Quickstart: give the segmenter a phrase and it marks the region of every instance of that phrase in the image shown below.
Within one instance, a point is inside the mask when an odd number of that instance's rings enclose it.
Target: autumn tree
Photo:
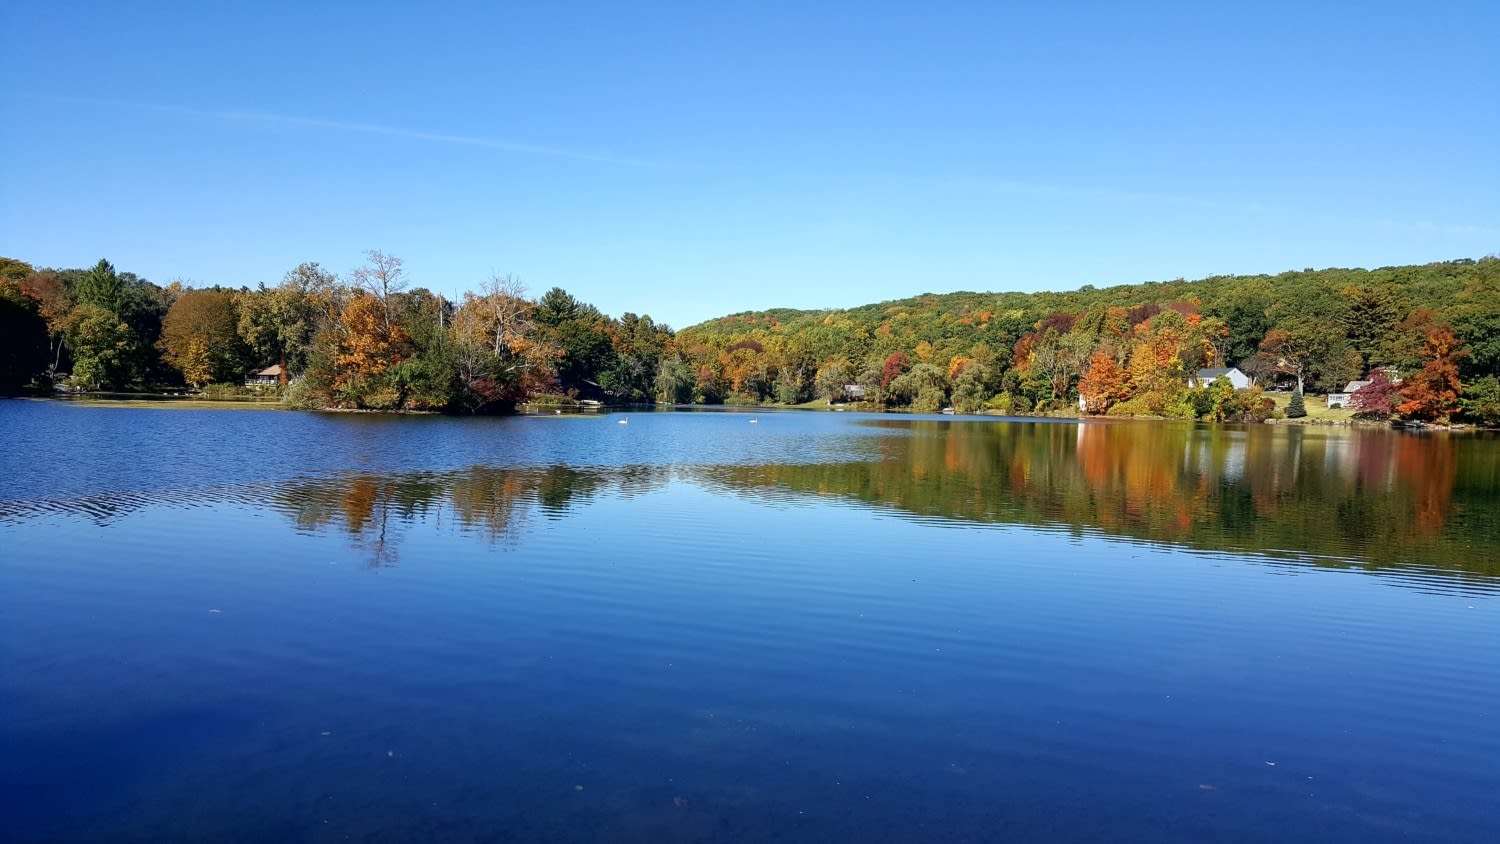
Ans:
[[[1308,319],[1270,330],[1261,344],[1257,356],[1261,365],[1259,370],[1289,374],[1296,377],[1296,390],[1305,393],[1309,380],[1326,389],[1333,389],[1357,376],[1360,371],[1360,356],[1345,340],[1340,330],[1323,323]]]
[[[1324,389],[1335,389],[1362,372],[1360,354],[1350,346],[1339,323],[1334,321],[1331,315],[1297,309],[1297,314],[1266,333],[1257,354],[1262,372],[1270,371],[1293,375],[1296,379],[1297,390],[1306,392],[1309,382]],[[1291,306],[1283,302],[1283,310],[1292,310]]]
[[[405,359],[411,352],[410,339],[402,327],[390,319],[390,306],[371,293],[361,291],[342,309],[340,343],[335,363],[337,367],[334,385],[344,399],[356,406],[386,409],[400,407],[405,399],[399,389],[383,377],[390,368]]]
[[[535,319],[536,305],[526,297],[524,284],[515,276],[495,275],[481,285],[479,294],[468,293],[453,317],[451,331],[454,338],[459,378],[466,390],[465,400],[471,411],[509,408],[529,395],[546,391],[555,379],[555,363],[562,353],[560,348],[540,336]]]
[[[410,281],[405,271],[403,259],[383,253],[379,250],[366,250],[366,263],[352,271],[350,277],[355,287],[374,297],[379,306],[379,313],[386,335],[395,330],[392,298],[406,289]]]
[[[1090,357],[1087,368],[1078,385],[1079,394],[1083,398],[1085,412],[1097,414],[1107,413],[1110,407],[1129,396],[1129,384],[1126,373],[1110,350],[1101,346]]]
[[[17,285],[23,280],[34,273],[35,269],[31,264],[17,259],[0,256],[0,285],[7,283]]]
[[[68,317],[76,304],[72,291],[61,273],[53,270],[44,270],[32,273],[15,283],[21,293],[37,303],[38,313],[46,324],[49,342],[49,369],[54,372],[61,366]]]
[[[1448,327],[1440,325],[1429,330],[1423,349],[1425,362],[1420,372],[1405,380],[1401,393],[1402,400],[1396,411],[1406,418],[1445,424],[1458,409],[1462,388],[1459,377],[1458,362],[1468,354]]]
[[[479,294],[466,294],[463,308],[469,323],[467,330],[474,333],[474,340],[482,339],[489,352],[497,357],[511,352],[513,347],[534,334],[535,325],[536,304],[527,299],[525,283],[513,274],[492,274],[490,278],[481,284]]]
[[[883,389],[888,388],[892,381],[899,377],[909,370],[911,366],[910,359],[905,353],[895,352],[885,358],[881,370],[879,386]]]
[[[1425,361],[1424,349],[1429,333],[1442,322],[1438,312],[1431,308],[1422,307],[1414,309],[1404,317],[1384,327],[1378,357],[1382,364],[1395,367],[1398,373],[1403,375],[1418,371]]]
[[[1052,401],[1068,394],[1074,379],[1085,365],[1094,345],[1094,339],[1083,331],[1074,330],[1080,321],[1076,314],[1056,312],[1037,322],[1034,330],[1022,336],[1014,346],[1013,368],[1021,376],[1024,389],[1039,401]]]
[[[1383,369],[1378,368],[1372,372],[1368,383],[1350,395],[1349,406],[1358,418],[1387,420],[1395,410],[1400,397],[1400,390]]]
[[[1182,353],[1194,336],[1193,328],[1186,317],[1176,310],[1165,310],[1135,326],[1133,342],[1126,370],[1131,398],[1129,404],[1123,402],[1111,408],[1116,411],[1160,415],[1192,415],[1191,409],[1184,411],[1180,406],[1186,387]]]
[[[196,388],[210,382],[229,382],[237,380],[245,366],[245,355],[238,331],[239,317],[235,304],[235,296],[228,291],[213,289],[186,290],[174,302],[163,320],[162,331],[158,344],[167,363],[181,372],[188,383]]]

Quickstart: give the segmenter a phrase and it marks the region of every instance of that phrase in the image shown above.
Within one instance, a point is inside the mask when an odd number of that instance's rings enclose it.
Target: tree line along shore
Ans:
[[[158,285],[102,260],[90,268],[52,269],[0,257],[0,389],[193,391],[209,397],[270,392],[288,407],[474,413],[509,412],[525,402],[684,403],[770,405],[845,404],[869,409],[1164,417],[1226,421],[1298,416],[1312,406],[1305,393],[1338,393],[1350,382],[1363,382],[1347,401],[1357,418],[1500,425],[1500,259],[1495,256],[1375,269],[1330,269],[1122,285],[1062,292],[929,294],[846,309],[744,311],[677,331],[634,312],[613,318],[557,287],[533,297],[516,276],[492,276],[454,301],[421,286],[398,257],[370,250],[356,268],[340,276],[315,263],[299,264],[276,283],[245,287]],[[1233,367],[1247,375],[1250,387],[1194,377],[1203,370]]]

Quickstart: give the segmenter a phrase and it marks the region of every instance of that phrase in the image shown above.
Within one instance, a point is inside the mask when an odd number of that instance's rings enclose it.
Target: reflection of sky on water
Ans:
[[[51,489],[0,478],[0,791],[13,796],[6,827],[10,840],[477,840],[990,840],[1000,829],[1017,840],[1161,838],[1240,840],[1274,828],[1281,840],[1493,840],[1500,736],[1493,715],[1495,614],[1493,441],[1164,426],[852,419],[830,414],[633,414],[625,427],[602,420],[391,420],[267,414],[222,428],[183,410],[61,421],[47,412],[35,417],[97,439],[175,438],[176,451],[231,460],[220,467],[164,460],[163,448],[93,458],[77,443],[5,463],[24,477],[57,476]],[[1339,559],[1375,574],[1318,567]]]
[[[1500,736],[1490,724],[1492,600],[1434,572],[1375,578],[1040,526],[972,523],[773,487],[742,495],[695,471],[478,471],[370,479],[375,497],[344,482],[275,488],[278,503],[221,500],[186,509],[150,504],[99,526],[63,513],[0,525],[8,553],[0,587],[6,662],[0,752],[25,764],[25,782],[0,775],[0,785],[33,796],[10,819],[21,838],[158,837],[206,840],[237,834],[317,835],[326,824],[340,836],[480,837],[486,828],[541,838],[688,840],[726,828],[745,838],[914,840],[933,833],[981,838],[996,822],[993,794],[1007,794],[1006,824],[1028,836],[1104,836],[1190,814],[1203,837],[1260,829],[1269,814],[1302,840],[1407,836],[1414,810],[1449,840],[1483,840]],[[463,486],[514,495],[503,519],[465,509]],[[1202,783],[1229,797],[1201,815]],[[1322,801],[1304,800],[1310,775]]]

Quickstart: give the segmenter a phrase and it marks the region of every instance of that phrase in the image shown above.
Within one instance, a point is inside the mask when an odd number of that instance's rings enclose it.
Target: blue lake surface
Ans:
[[[874,416],[841,413],[639,412],[595,416],[476,419],[108,407],[10,400],[0,404],[0,795],[8,841],[1121,841],[1496,841],[1500,828],[1500,439],[1358,430]]]

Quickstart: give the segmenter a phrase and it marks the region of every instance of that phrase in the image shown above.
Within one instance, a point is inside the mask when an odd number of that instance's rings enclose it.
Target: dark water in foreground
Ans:
[[[0,403],[0,785],[6,840],[547,840],[551,841],[1500,840],[1500,439],[1305,429],[945,420],[824,414],[632,413],[627,417],[472,420],[84,407],[15,401]]]

